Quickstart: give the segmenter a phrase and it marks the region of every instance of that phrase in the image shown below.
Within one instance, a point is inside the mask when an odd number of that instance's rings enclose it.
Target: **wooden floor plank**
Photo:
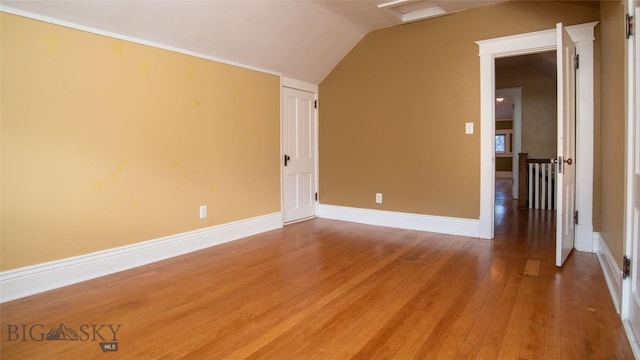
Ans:
[[[212,359],[610,359],[633,359],[621,322],[613,306],[596,255],[574,252],[561,270],[554,265],[554,212],[516,209],[508,184],[497,181],[495,240],[491,241],[319,219],[298,223],[276,230],[171,259],[0,305],[0,358],[5,359],[108,358],[141,359],[207,358]],[[36,341],[61,324],[79,333],[83,325],[120,324],[117,336],[118,351],[104,354],[97,341]],[[34,338],[15,340],[20,328],[36,325]]]
[[[452,275],[447,278],[435,277],[426,282],[422,289],[401,309],[387,325],[390,329],[391,335],[385,339],[372,338],[369,342],[376,351],[374,356],[361,356],[361,358],[383,359],[390,358],[415,358],[426,340],[438,327],[441,322],[456,317],[461,307],[469,300],[463,296],[459,296],[466,283],[466,279],[475,268],[476,264],[469,262],[458,264],[450,262],[441,270]],[[459,255],[464,256],[470,252],[475,252],[476,248],[470,242],[460,251]],[[430,344],[433,349],[437,348],[439,342],[434,342]],[[444,299],[456,299],[453,301],[448,301]],[[422,329],[416,332],[415,329]]]

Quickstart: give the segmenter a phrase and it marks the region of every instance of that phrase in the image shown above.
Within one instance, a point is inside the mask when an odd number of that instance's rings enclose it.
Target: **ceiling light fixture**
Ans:
[[[500,103],[504,101],[504,98],[500,97],[498,97],[497,99],[496,97],[496,102]]]
[[[410,0],[394,0],[396,1],[392,1],[384,3],[378,5],[378,8],[382,9],[385,8],[391,7],[408,2]]]

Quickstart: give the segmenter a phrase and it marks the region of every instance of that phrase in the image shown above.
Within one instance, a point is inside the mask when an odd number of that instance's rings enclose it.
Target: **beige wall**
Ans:
[[[361,40],[320,85],[319,90],[322,106],[320,112],[320,190],[323,203],[328,204],[477,219],[479,215],[480,160],[479,155],[480,70],[477,40],[553,28],[560,21],[569,25],[599,20],[598,3],[570,2],[513,2],[493,5],[425,21],[374,31]],[[472,135],[464,135],[465,122],[474,122],[477,131]],[[384,204],[375,204],[375,192],[384,193]]]
[[[556,74],[542,71],[534,67],[520,67],[503,68],[496,72],[496,88],[522,87],[522,111],[521,125],[522,137],[521,152],[529,154],[530,158],[547,159],[556,157],[557,149],[557,107],[556,84]]]
[[[279,138],[279,77],[1,13],[1,139],[2,143],[1,206],[1,269],[6,270],[135,243],[187,231],[280,211]],[[208,204],[209,217],[201,221],[198,217],[198,206]]]
[[[512,156],[503,156],[496,153],[495,162],[495,172],[511,172],[513,169],[513,160]],[[513,130],[513,121],[496,121],[495,128],[497,130]],[[512,137],[507,137],[507,140],[511,149],[513,149],[513,144]]]
[[[495,159],[495,166],[496,172],[500,172],[502,171],[507,172],[512,171],[513,167],[512,161],[512,156],[497,156]]]
[[[601,1],[601,8],[601,97],[601,113],[599,127],[600,133],[595,135],[599,142],[599,152],[598,161],[600,190],[599,203],[599,211],[593,215],[599,218],[599,231],[619,266],[622,266],[623,246],[624,203],[625,114],[624,47],[624,7],[622,1]]]

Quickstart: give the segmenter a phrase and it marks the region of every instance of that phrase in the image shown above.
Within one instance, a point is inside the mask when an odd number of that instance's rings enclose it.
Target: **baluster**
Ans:
[[[552,197],[554,187],[553,184],[553,164],[550,163],[546,165],[549,167],[549,191],[547,191],[547,195],[548,199],[547,204],[549,204],[548,209],[549,207],[549,211],[554,209],[553,202],[552,203],[553,195]]]
[[[536,163],[535,165],[534,163],[535,173],[535,178],[536,184],[534,187],[535,194],[534,201],[533,199],[535,205],[534,208],[536,209],[540,209],[540,164]]]
[[[547,176],[546,178],[547,170],[547,164],[542,164],[541,166],[542,170],[540,173],[540,177],[542,184],[541,183],[542,189],[540,192],[540,208],[544,210],[545,209],[547,208],[545,201],[546,199],[547,201],[547,186],[546,188],[547,182]]]
[[[528,206],[529,208],[533,208],[534,203],[533,200],[533,164],[529,162],[529,172],[528,170],[529,175],[528,190],[529,199]]]

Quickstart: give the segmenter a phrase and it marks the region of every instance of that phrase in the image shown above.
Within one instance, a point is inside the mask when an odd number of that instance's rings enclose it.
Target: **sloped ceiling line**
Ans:
[[[22,1],[8,0],[2,2],[1,10],[25,15],[42,20],[52,19],[59,24],[105,34],[117,34],[122,38],[206,58],[255,69],[260,69],[318,85],[344,56],[370,31],[395,25],[400,23],[377,6],[386,1],[374,0],[311,0],[307,1],[247,0],[211,0],[197,1],[181,0],[155,1],[151,0],[133,1],[93,1],[55,0],[49,1],[27,0]],[[438,6],[450,13],[498,2],[503,0],[478,0],[474,1],[454,0],[409,0],[403,2],[412,9]]]

